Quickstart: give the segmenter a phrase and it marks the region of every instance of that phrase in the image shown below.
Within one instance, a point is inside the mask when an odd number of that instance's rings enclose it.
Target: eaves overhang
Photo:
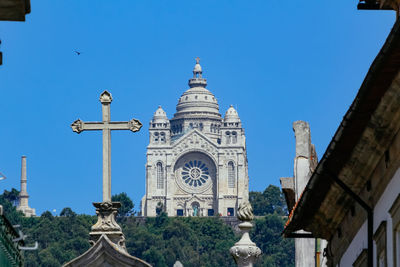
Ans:
[[[283,232],[285,237],[296,231],[303,230],[312,232],[314,236],[329,240],[336,230],[338,220],[332,220],[333,217],[338,218],[343,217],[348,210],[339,199],[344,199],[346,193],[339,190],[332,177],[342,177],[344,168],[353,163],[357,156],[376,158],[382,152],[379,146],[384,144],[385,136],[387,140],[398,125],[393,126],[390,122],[400,110],[400,106],[390,100],[393,91],[400,94],[399,84],[400,56],[400,24],[398,20],[394,25],[385,43],[372,64],[354,100],[338,128],[322,158],[311,177],[301,196],[292,210]],[[328,194],[332,195],[333,190],[340,193],[336,196],[336,203],[329,203],[333,206],[338,205],[341,209],[332,208],[332,217],[328,217],[322,208],[326,208],[327,202],[332,200],[327,199]],[[346,173],[349,184],[350,188],[359,193],[361,188],[360,183],[364,182],[361,176],[353,176]],[[374,155],[362,155],[360,146],[367,147],[373,145],[378,146],[368,149],[374,151]],[[390,102],[392,110],[386,114],[382,110],[386,103],[381,103],[385,101]],[[366,133],[370,135],[373,128],[373,141],[369,142]],[[382,122],[388,123],[387,128]]]

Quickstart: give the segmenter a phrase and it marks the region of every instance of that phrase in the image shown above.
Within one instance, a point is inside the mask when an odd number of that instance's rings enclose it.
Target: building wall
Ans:
[[[375,234],[382,221],[386,221],[386,240],[387,266],[390,267],[395,266],[393,263],[393,232],[392,217],[389,211],[397,197],[399,196],[400,188],[400,169],[398,169],[387,186],[374,208],[374,232]],[[355,262],[357,258],[367,246],[367,221],[365,221],[357,233],[343,255],[338,266],[351,266]],[[377,266],[377,249],[376,242],[374,242],[374,266]]]
[[[193,210],[191,207],[194,201],[200,204],[201,212],[200,216],[207,216],[209,209],[214,209],[214,215],[228,216],[228,208],[234,208],[234,216],[239,205],[242,200],[248,200],[248,177],[246,153],[244,141],[244,138],[240,138],[240,143],[236,143],[235,146],[223,144],[219,145],[217,142],[205,135],[197,129],[193,129],[174,142],[169,142],[163,147],[149,145],[147,156],[146,175],[146,195],[142,212],[144,216],[156,216],[156,207],[160,201],[164,206],[164,210],[171,216],[177,216],[177,209],[184,209],[184,216],[193,216]],[[182,166],[185,163],[199,161],[206,164],[212,181],[207,183],[208,189],[204,191],[202,186],[196,188],[187,186],[181,180]],[[234,163],[235,184],[233,188],[228,186],[228,167],[230,161]],[[163,167],[164,181],[163,189],[157,185],[157,163],[161,163]]]

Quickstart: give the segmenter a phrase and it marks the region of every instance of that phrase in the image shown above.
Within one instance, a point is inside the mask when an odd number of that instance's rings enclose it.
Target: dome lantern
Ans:
[[[200,59],[198,56],[195,60],[196,60],[196,63],[193,70],[193,78],[189,80],[189,84],[190,88],[197,87],[201,87],[205,88],[207,86],[207,82],[206,79],[202,78],[202,68],[200,64],[199,65]]]
[[[176,112],[172,120],[176,119],[187,118],[194,118],[199,119],[203,118],[221,120],[221,115],[219,112],[219,108],[217,100],[213,94],[209,90],[205,88],[207,84],[206,80],[202,76],[202,68],[199,63],[200,60],[197,56],[196,63],[193,70],[193,78],[189,79],[189,89],[185,91],[179,99],[178,103],[176,107]]]

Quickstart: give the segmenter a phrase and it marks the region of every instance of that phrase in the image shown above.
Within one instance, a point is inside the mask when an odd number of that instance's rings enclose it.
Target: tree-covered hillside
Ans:
[[[132,215],[133,204],[124,192],[113,197],[126,205],[120,209],[121,213],[118,217],[118,222],[122,227],[127,241],[126,245],[129,253],[143,259],[156,266],[172,266],[175,261],[180,260],[185,266],[236,266],[229,253],[229,248],[240,239],[240,235],[235,234],[233,230],[217,217],[181,217],[171,218],[163,214],[155,218],[147,218],[146,223]],[[24,218],[21,213],[16,211],[13,205],[18,191],[14,189],[0,194],[0,204],[4,206],[6,216],[12,223],[21,225],[22,231],[29,236],[26,241],[27,245],[33,245],[34,241],[39,241],[39,250],[25,252],[25,266],[35,266],[48,267],[59,266],[86,251],[90,247],[88,242],[90,227],[97,221],[97,216],[79,215],[67,207],[56,218],[48,210],[39,217],[31,218]],[[294,246],[292,240],[285,240],[280,236],[283,229],[285,208],[283,199],[279,188],[270,185],[264,192],[250,192],[250,198],[256,215],[261,217],[257,217],[254,222],[255,227],[251,233],[251,239],[263,250],[263,256],[255,266],[294,266]]]

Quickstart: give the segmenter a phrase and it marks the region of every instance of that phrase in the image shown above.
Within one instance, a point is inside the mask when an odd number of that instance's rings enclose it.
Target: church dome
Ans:
[[[182,95],[179,99],[176,108],[177,112],[173,118],[197,118],[208,117],[221,118],[219,111],[219,106],[216,98],[210,91],[205,88],[207,85],[207,81],[202,76],[202,69],[199,63],[199,58],[196,59],[196,64],[193,71],[193,77],[189,81],[189,89],[185,92]]]
[[[157,110],[155,112],[153,116],[153,118],[152,122],[155,123],[164,123],[168,122],[168,119],[166,113],[162,108],[160,105]]]
[[[238,114],[234,107],[231,105],[228,109],[225,114],[224,121],[227,122],[240,122],[240,119]]]

